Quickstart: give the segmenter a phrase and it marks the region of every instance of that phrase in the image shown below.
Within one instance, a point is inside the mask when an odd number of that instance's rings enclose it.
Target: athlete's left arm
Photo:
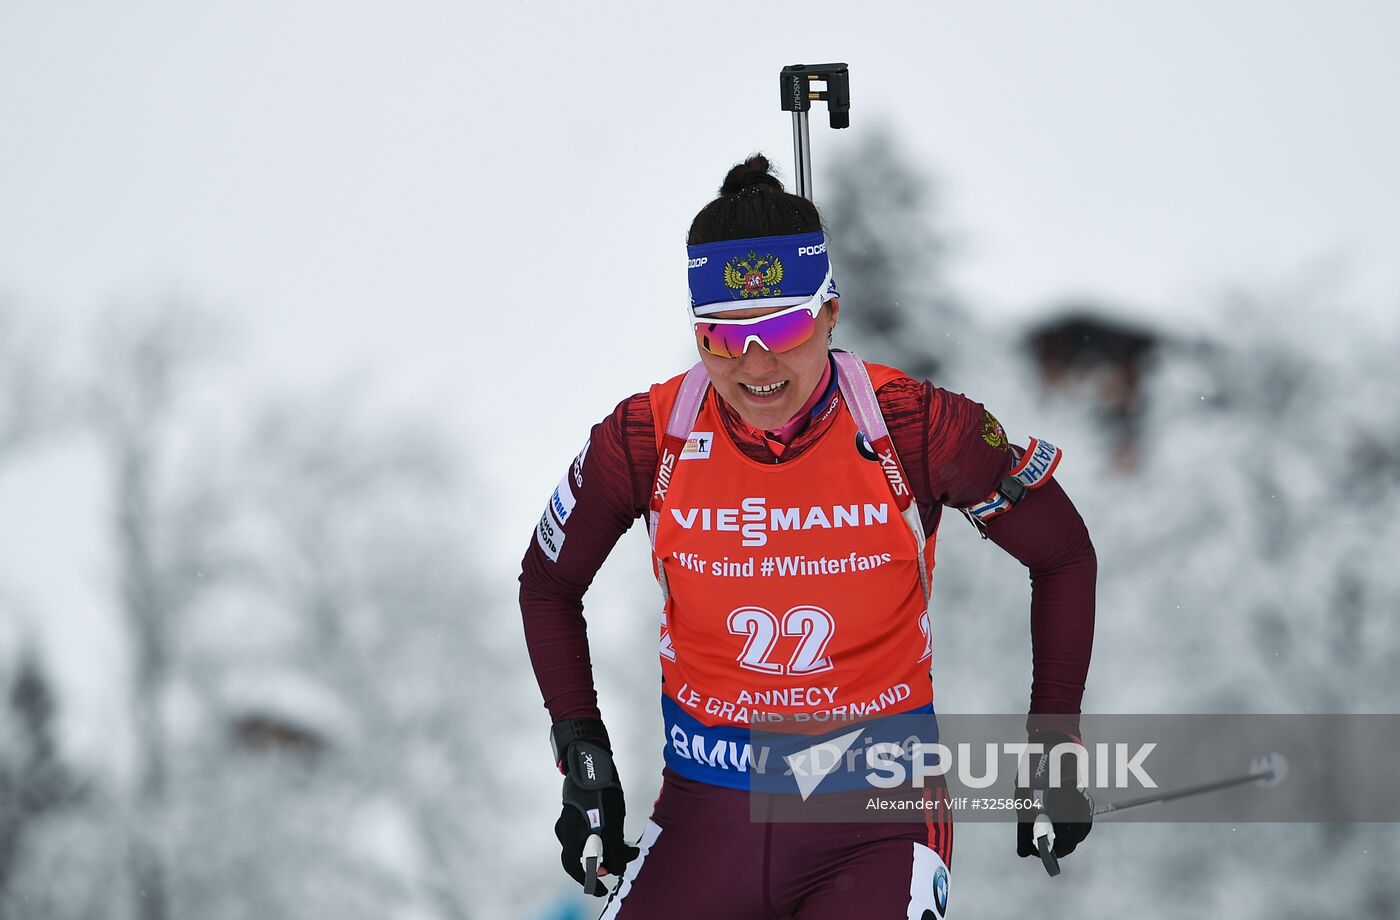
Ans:
[[[1068,495],[1053,478],[1038,489],[1028,491],[1012,509],[984,526],[987,537],[1028,567],[1032,589],[1031,620],[1033,671],[1028,731],[1055,730],[1079,737],[1078,717],[1091,655],[1095,616],[1096,556],[1087,528]]]
[[[1096,555],[1086,526],[1064,489],[1051,477],[1024,491],[1010,508],[979,523],[985,535],[1028,568],[1031,584],[1031,619],[1033,670],[1028,729],[1063,731],[1078,738],[1078,719],[1092,648],[1095,611]],[[880,400],[898,452],[920,500],[961,510],[979,505],[993,494],[1018,462],[998,421],[979,403],[926,382],[898,381],[880,389]]]

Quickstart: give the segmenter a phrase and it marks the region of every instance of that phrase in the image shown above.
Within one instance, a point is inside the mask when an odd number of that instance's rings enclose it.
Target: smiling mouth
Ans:
[[[787,385],[788,381],[784,380],[775,383],[762,386],[756,386],[742,383],[740,384],[749,395],[760,397],[770,397],[778,393]]]

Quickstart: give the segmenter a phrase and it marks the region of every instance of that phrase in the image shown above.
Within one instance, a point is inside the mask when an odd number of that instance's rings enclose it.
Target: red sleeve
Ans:
[[[987,537],[1029,568],[1031,595],[1032,680],[1028,730],[1057,730],[1079,737],[1079,715],[1091,655],[1095,618],[1096,554],[1085,525],[1067,494],[1053,478],[1039,488],[1029,491],[1010,511],[991,521],[986,528]]]
[[[1000,425],[981,404],[923,381],[901,377],[881,387],[877,396],[898,455],[914,488],[927,532],[932,533],[940,521],[942,506],[965,507],[984,499],[1009,472],[1013,461]]]
[[[1032,679],[1030,709],[1029,727],[1059,730],[1078,736],[1078,720],[1091,653],[1095,614],[1096,556],[1083,520],[1062,488],[1053,479],[1028,493],[1011,509],[986,526],[985,535],[1028,568],[1031,585]],[[987,497],[1011,469],[1012,459],[1006,434],[993,415],[977,402],[926,383],[903,378],[881,387],[879,398],[898,453],[915,490],[928,532],[938,523],[941,506],[967,507]]]
[[[645,510],[651,472],[655,467],[654,427],[646,394],[637,394],[620,403],[613,413],[593,428],[581,453],[569,467],[547,503],[522,562],[520,602],[525,637],[536,678],[552,720],[600,717],[593,681],[582,599],[601,565],[619,539]]]

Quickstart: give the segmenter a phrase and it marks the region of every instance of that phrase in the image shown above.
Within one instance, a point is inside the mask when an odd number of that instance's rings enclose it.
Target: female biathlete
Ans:
[[[1060,452],[1046,441],[1011,446],[995,417],[970,399],[829,347],[841,308],[818,212],[810,200],[786,193],[761,155],[729,170],[717,198],[699,211],[689,230],[688,271],[699,362],[687,372],[626,399],[598,425],[553,492],[523,561],[520,601],[532,665],[551,716],[554,759],[565,776],[562,814],[556,825],[565,870],[594,894],[606,893],[597,876],[620,875],[602,916],[627,920],[833,920],[849,918],[940,920],[947,914],[952,824],[930,814],[918,823],[751,823],[745,745],[758,719],[870,712],[932,712],[928,602],[935,532],[944,505],[961,510],[994,542],[1030,569],[1033,672],[1028,727],[1033,742],[1074,741],[1092,642],[1096,558],[1084,523],[1052,475]],[[659,644],[666,739],[662,789],[641,838],[631,846],[623,839],[624,800],[592,682],[582,596],[617,540],[640,516],[648,521],[655,571],[665,599]],[[1090,829],[1088,800],[1072,787],[1043,793],[1059,856],[1068,854]],[[1031,824],[1018,823],[1018,854],[1032,856]]]

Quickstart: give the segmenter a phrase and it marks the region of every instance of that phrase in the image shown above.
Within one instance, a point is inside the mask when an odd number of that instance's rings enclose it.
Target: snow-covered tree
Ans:
[[[227,333],[212,316],[167,301],[109,313],[94,340],[86,418],[110,484],[112,603],[129,640],[130,662],[114,662],[107,680],[128,678],[135,774],[103,777],[78,804],[35,828],[2,903],[16,918],[357,917],[439,920],[496,915],[530,892],[522,839],[499,832],[531,789],[513,765],[521,727],[538,719],[538,702],[522,649],[510,582],[492,587],[477,564],[481,541],[455,453],[430,425],[361,410],[353,382],[312,398],[277,397],[259,412],[219,391],[213,356],[226,353]]]
[[[817,202],[830,235],[834,274],[843,297],[836,344],[873,360],[898,366],[919,377],[932,377],[957,357],[965,342],[967,316],[946,278],[946,264],[951,246],[949,235],[941,226],[936,182],[904,153],[895,134],[885,127],[868,130],[853,151],[832,161],[821,182]]]

